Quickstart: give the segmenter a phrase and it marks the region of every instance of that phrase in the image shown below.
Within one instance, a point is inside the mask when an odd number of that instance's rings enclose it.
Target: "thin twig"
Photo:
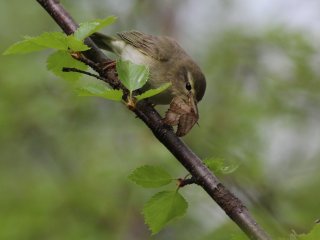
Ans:
[[[197,184],[196,179],[193,177],[189,178],[181,178],[177,179],[178,181],[178,187],[181,188],[185,186],[193,184]]]
[[[65,72],[74,72],[79,73],[93,77],[103,81],[106,81],[106,79],[98,75],[90,73],[90,72],[85,71],[75,68],[63,67],[62,71]]]

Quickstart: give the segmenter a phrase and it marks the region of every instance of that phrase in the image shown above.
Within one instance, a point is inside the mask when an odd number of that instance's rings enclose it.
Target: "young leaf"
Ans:
[[[167,83],[155,89],[150,89],[146,91],[140,95],[137,95],[136,98],[138,101],[143,99],[151,97],[160,93],[164,91],[169,87],[171,86],[171,83]]]
[[[68,48],[71,48],[69,49],[76,52],[79,51],[85,51],[91,49],[81,41],[77,39],[72,35],[70,35],[66,37],[66,40]]]
[[[12,54],[16,54],[20,53],[21,54],[36,51],[42,50],[48,48],[59,50],[64,50],[66,51],[70,49],[74,51],[84,51],[90,49],[83,42],[77,39],[73,36],[68,36],[60,32],[46,32],[36,37],[25,37],[25,39],[10,46],[4,53],[4,55]]]
[[[116,101],[121,101],[123,93],[121,90],[116,90],[107,88],[106,86],[102,85],[94,84],[96,85],[91,84],[84,87],[78,88],[77,91],[78,95],[81,96],[93,96],[100,97],[111,100]]]
[[[158,193],[151,198],[145,205],[143,211],[144,218],[146,223],[149,227],[152,233],[155,234],[161,230],[168,222],[175,218],[183,215],[186,211],[188,204],[184,198],[176,191],[164,191]]]
[[[117,73],[119,78],[125,87],[131,92],[142,87],[147,82],[149,75],[149,70],[147,66],[141,65],[137,65],[129,61],[125,61],[119,60],[116,64]]]
[[[3,53],[4,55],[29,53],[30,52],[42,50],[46,48],[50,48],[58,50],[66,50],[66,51],[70,49],[74,51],[84,51],[90,49],[81,41],[93,33],[111,24],[115,21],[116,17],[112,16],[104,19],[97,19],[93,21],[81,24],[74,34],[75,35],[67,36],[60,32],[46,32],[36,37],[25,37],[25,39],[12,45]]]
[[[163,169],[162,168],[153,166],[145,165],[133,171],[129,178],[131,180],[137,184],[143,187],[148,188],[154,188],[163,186],[169,184],[172,180],[172,179],[169,173]]]
[[[88,68],[87,67],[84,63],[78,61],[71,57],[69,53],[65,51],[57,51],[49,56],[47,60],[47,69],[51,71],[56,75],[65,79],[73,81],[79,79],[82,75],[81,73],[65,72],[62,71],[62,68],[65,67],[76,68],[84,71]]]
[[[216,174],[229,174],[233,172],[238,168],[238,164],[234,163],[230,163],[228,164],[224,159],[218,158],[210,158],[204,160],[205,165],[213,172]]]
[[[68,50],[68,46],[66,38],[68,37],[63,33],[61,32],[46,32],[36,37],[32,37],[28,38],[28,40],[33,42],[34,43],[44,47],[53,49],[62,50]]]
[[[37,37],[32,38],[31,40],[35,43],[45,47],[60,50],[66,50],[66,51],[70,49],[74,51],[84,51],[89,49],[89,47],[82,42],[71,35],[68,36],[63,33],[59,32],[51,32],[47,33],[44,33]]]
[[[23,54],[31,52],[38,51],[45,49],[46,47],[38,45],[29,39],[27,38],[23,40],[15,43],[8,48],[7,48],[3,54],[3,55],[18,54]]]
[[[105,27],[113,23],[116,19],[116,17],[114,16],[110,16],[104,19],[96,19],[92,21],[83,23],[82,22],[79,27],[76,31],[75,30],[74,37],[79,40],[83,40],[87,37],[88,37],[95,32],[96,32]]]

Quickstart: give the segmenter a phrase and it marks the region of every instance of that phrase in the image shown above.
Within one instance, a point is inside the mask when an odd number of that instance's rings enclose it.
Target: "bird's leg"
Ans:
[[[101,76],[99,79],[104,81],[110,84],[113,88],[118,89],[123,89],[123,87],[120,81],[118,80],[116,71],[115,67],[115,63],[117,63],[113,60],[109,60],[102,63],[98,64],[85,57],[81,52],[72,52],[71,55],[76,60],[80,61],[89,66]]]
[[[107,61],[106,61],[100,64],[100,65],[104,72],[105,70],[106,72],[111,70],[115,70],[116,65],[116,61],[114,60],[109,60]]]

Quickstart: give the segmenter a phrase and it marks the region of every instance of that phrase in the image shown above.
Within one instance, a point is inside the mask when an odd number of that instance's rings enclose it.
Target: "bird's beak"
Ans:
[[[193,112],[197,117],[198,115],[197,101],[193,93],[191,92],[190,92],[188,97],[189,105],[191,108]]]

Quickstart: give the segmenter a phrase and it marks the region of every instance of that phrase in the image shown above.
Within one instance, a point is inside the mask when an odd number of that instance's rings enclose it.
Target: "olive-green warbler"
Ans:
[[[127,31],[118,33],[118,38],[110,37],[97,32],[90,36],[96,44],[101,48],[114,53],[119,56],[122,60],[128,60],[136,64],[146,65],[150,71],[150,77],[147,83],[141,90],[144,91],[151,88],[156,88],[169,81],[172,85],[167,90],[150,98],[150,101],[155,104],[171,104],[163,121],[167,124],[173,126],[178,125],[176,136],[185,136],[199,119],[197,104],[202,98],[205,92],[206,86],[206,80],[200,68],[173,38],[162,36],[155,36],[136,31]]]

